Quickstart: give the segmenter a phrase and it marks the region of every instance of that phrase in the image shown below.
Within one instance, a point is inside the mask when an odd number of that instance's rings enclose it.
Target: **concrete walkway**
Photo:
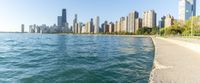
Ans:
[[[179,41],[177,40],[172,42],[173,41],[167,41],[167,39],[159,38],[153,38],[155,45],[156,52],[155,53],[154,69],[152,71],[150,79],[150,83],[200,83],[200,53],[197,52],[183,46],[176,44],[176,41]],[[200,52],[200,49],[199,50]]]

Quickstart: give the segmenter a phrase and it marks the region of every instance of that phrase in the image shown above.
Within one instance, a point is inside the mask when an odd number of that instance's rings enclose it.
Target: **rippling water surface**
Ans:
[[[0,83],[48,83],[147,83],[152,66],[153,61],[154,51],[152,42],[151,38],[137,38],[129,36],[103,36],[81,35],[66,35],[28,34],[0,33]]]

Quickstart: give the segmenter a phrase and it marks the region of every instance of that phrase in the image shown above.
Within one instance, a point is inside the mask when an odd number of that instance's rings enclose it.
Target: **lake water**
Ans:
[[[0,83],[147,83],[148,81],[153,62],[154,54],[154,47],[151,38],[138,38],[130,36],[111,36],[99,35],[101,36],[93,35],[70,35],[42,34],[32,34],[24,33],[26,34],[14,33],[0,33]]]

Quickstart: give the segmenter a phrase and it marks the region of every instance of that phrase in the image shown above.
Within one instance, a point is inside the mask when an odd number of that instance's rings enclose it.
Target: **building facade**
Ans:
[[[62,16],[58,16],[57,19],[57,26],[62,27]]]
[[[166,15],[165,18],[164,23],[164,27],[169,27],[173,25],[174,17],[170,15]]]
[[[67,24],[67,13],[66,9],[62,9],[62,25],[64,28],[65,24],[66,22]]]
[[[128,18],[128,32],[130,33],[134,33],[136,31],[135,20],[139,17],[139,13],[136,11],[132,11],[134,12],[129,13]]]
[[[99,33],[100,21],[100,19],[98,15],[97,17],[95,17],[94,32],[95,33]]]
[[[166,16],[161,17],[161,20],[159,22],[159,28],[164,28],[165,26],[165,20]]]
[[[76,14],[75,13],[73,23],[73,27],[72,32],[76,33],[77,31],[76,30],[78,26],[77,27],[78,21],[78,15]]]
[[[23,23],[21,26],[21,33],[24,33],[25,31],[25,25]]]
[[[139,28],[142,28],[142,19],[141,18],[137,18],[135,21],[135,32],[138,31]]]
[[[156,24],[157,20],[156,22],[157,15],[155,11],[153,10],[148,10],[150,11],[145,11],[143,14],[143,24],[142,22],[143,27],[147,27],[151,28],[156,27],[157,22]]]
[[[113,33],[114,31],[114,23],[110,22],[109,25],[109,33]]]
[[[179,20],[184,21],[189,20],[191,16],[196,16],[196,0],[179,0]]]

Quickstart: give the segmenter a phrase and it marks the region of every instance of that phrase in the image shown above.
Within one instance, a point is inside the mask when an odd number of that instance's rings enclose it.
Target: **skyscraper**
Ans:
[[[62,26],[64,27],[67,22],[67,14],[66,9],[62,9]]]
[[[106,20],[102,25],[103,31],[103,33],[109,32],[108,23]]]
[[[99,33],[99,29],[100,21],[99,16],[95,17],[95,18],[94,31],[94,33]]]
[[[86,24],[88,23],[84,24],[83,23],[81,33],[86,33]]]
[[[85,27],[86,33],[94,33],[93,25],[94,27],[93,23],[93,19],[92,19],[86,23]]]
[[[109,25],[109,33],[113,33],[114,31],[114,23],[110,22]]]
[[[165,17],[164,26],[167,27],[172,26],[173,25],[174,17],[170,15],[168,15]]]
[[[78,33],[80,34],[82,32],[82,28],[83,24],[82,23],[78,23]]]
[[[159,28],[164,28],[172,26],[175,19],[174,18],[174,17],[169,14],[160,18],[162,19],[159,21]]]
[[[24,24],[22,24],[21,27],[21,33],[22,33],[26,32],[24,30]]]
[[[126,32],[127,31],[126,20],[125,18],[127,17],[121,17],[120,20],[120,28],[121,28],[120,32]]]
[[[57,24],[60,28],[62,25],[62,16],[58,16],[57,19]]]
[[[77,28],[76,25],[78,22],[78,15],[76,13],[73,21],[73,32],[75,33],[76,32],[75,29]]]
[[[122,29],[121,24],[121,20],[119,20],[117,24],[117,32],[120,33],[121,31],[121,27]]]
[[[124,16],[124,19],[122,23],[123,26],[122,31],[123,32],[129,32],[128,29],[129,31],[128,27],[129,27],[128,23],[129,25],[128,21],[129,19],[127,15],[125,18]]]
[[[135,21],[135,32],[140,28],[142,28],[142,19],[141,18],[137,18]]]
[[[74,33],[78,33],[79,23],[75,23]]]
[[[165,20],[166,16],[161,17],[161,20],[159,22],[159,28],[164,28],[165,26]]]
[[[88,21],[85,26],[86,33],[90,33],[90,21]]]
[[[135,20],[139,17],[139,13],[135,11],[134,11],[130,13],[129,12],[128,21],[129,21],[128,24],[129,25],[128,28],[128,32],[132,33],[136,31],[135,24]]]
[[[90,33],[94,33],[94,23],[92,18],[91,17],[90,24]]]
[[[114,28],[114,32],[117,33],[118,24],[118,20],[117,22],[116,20]]]
[[[151,28],[156,27],[156,21],[157,23],[156,19],[156,15],[157,16],[154,10],[148,10],[150,11],[145,11],[143,14],[143,24],[142,22],[143,27],[147,27]]]
[[[179,20],[185,21],[188,20],[190,20],[188,19],[192,16],[196,16],[196,0],[179,0]]]

